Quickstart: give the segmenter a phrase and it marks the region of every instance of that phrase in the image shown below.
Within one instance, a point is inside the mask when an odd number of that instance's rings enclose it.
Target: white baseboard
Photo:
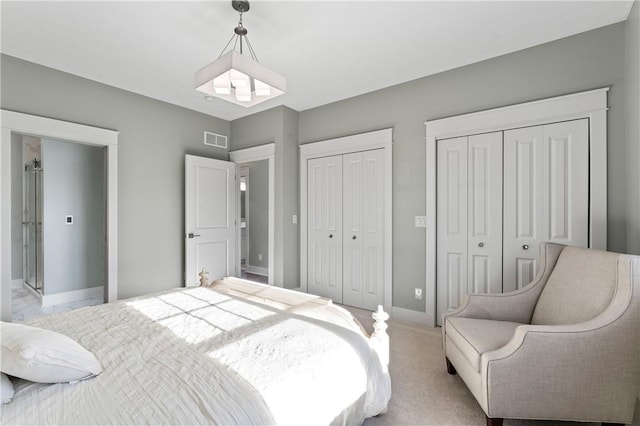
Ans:
[[[83,300],[104,295],[104,286],[97,286],[94,287],[47,295],[43,295],[41,303],[42,307],[56,305]]]
[[[431,326],[433,322],[433,316],[427,313],[396,307],[392,307],[391,317],[398,320],[405,321],[427,326]]]
[[[263,276],[268,276],[268,268],[264,267],[249,265],[247,265],[246,270],[249,274],[250,273]]]

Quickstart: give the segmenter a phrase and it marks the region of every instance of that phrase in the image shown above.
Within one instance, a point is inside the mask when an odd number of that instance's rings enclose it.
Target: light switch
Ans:
[[[415,216],[415,227],[427,228],[426,227],[426,216]]]

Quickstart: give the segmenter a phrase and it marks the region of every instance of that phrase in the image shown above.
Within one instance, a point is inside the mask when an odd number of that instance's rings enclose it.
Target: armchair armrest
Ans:
[[[526,323],[530,323],[533,312],[539,296],[551,273],[562,250],[566,246],[555,244],[548,243],[540,245],[540,266],[538,274],[531,283],[521,289],[501,294],[469,294],[458,308],[451,312],[444,315],[443,322],[443,327],[447,317],[453,316],[470,318],[496,320]]]

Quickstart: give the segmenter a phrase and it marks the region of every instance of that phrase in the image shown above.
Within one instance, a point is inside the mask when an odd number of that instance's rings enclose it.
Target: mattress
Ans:
[[[175,290],[26,321],[30,325],[54,330],[67,335],[95,354],[102,364],[103,372],[96,377],[75,383],[41,384],[14,379],[15,396],[12,402],[2,406],[1,424],[270,424],[290,425],[361,424],[365,418],[385,412],[391,393],[390,377],[365,335],[342,310],[320,300],[302,300],[287,309],[231,292],[228,288],[195,287]]]

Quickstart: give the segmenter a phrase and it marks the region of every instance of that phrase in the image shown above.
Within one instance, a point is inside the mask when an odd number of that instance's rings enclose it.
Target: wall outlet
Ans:
[[[293,215],[292,218],[292,222],[293,224],[297,224],[298,220],[297,215]]]
[[[415,227],[419,227],[426,228],[426,216],[415,216]]]
[[[258,260],[261,261],[262,261],[262,254],[258,254]]]
[[[415,288],[415,299],[420,300],[422,300],[423,296],[422,295],[422,289],[420,288]]]

